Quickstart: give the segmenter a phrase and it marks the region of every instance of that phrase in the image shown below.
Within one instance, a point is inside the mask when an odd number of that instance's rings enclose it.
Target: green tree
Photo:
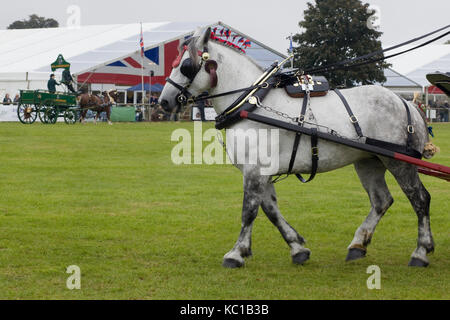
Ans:
[[[18,20],[10,24],[7,28],[8,29],[24,29],[45,28],[54,28],[59,27],[59,23],[55,20],[50,18],[48,19],[44,17],[41,17],[36,14],[31,14],[33,15],[30,15],[28,20]]]
[[[382,48],[379,38],[382,34],[374,28],[369,28],[373,13],[369,8],[369,4],[364,4],[359,0],[315,0],[315,4],[307,3],[308,7],[304,12],[304,20],[298,23],[304,32],[294,35],[293,39],[298,45],[294,48],[295,60],[295,66],[304,69],[323,66],[364,55]],[[345,70],[339,70],[321,73],[328,78],[332,86],[341,86],[350,87],[360,84],[382,83],[386,81],[383,70],[391,65],[383,61]]]

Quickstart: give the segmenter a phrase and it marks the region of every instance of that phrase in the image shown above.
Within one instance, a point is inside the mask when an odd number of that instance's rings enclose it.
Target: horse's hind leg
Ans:
[[[244,258],[252,255],[251,248],[251,237],[253,222],[257,215],[259,207],[261,204],[264,193],[265,187],[270,178],[258,175],[250,174],[244,174],[244,196],[242,212],[242,225],[240,234],[238,239],[232,250],[225,254],[222,265],[225,267],[232,268],[242,267],[244,264]]]
[[[109,126],[110,125],[112,125],[111,118],[110,120],[111,112],[111,106],[110,106],[106,108],[106,113]]]
[[[266,186],[264,197],[261,205],[264,212],[271,222],[277,227],[281,234],[284,239],[289,246],[291,250],[291,255],[293,263],[298,264],[302,264],[309,259],[310,254],[310,250],[303,246],[305,242],[304,238],[298,234],[296,230],[291,226],[289,224],[281,214],[278,207],[275,189],[273,183],[269,182]]]
[[[429,211],[431,196],[425,188],[420,180],[416,167],[412,165],[394,160],[390,159],[382,159],[383,162],[391,173],[392,173],[412,205],[418,217],[418,234],[417,247],[413,253],[408,266],[414,266],[427,267],[429,262],[426,254],[434,251],[434,243],[431,231]]]
[[[82,109],[81,113],[80,122],[80,123],[85,124],[85,120],[87,112],[87,109]]]
[[[392,204],[393,200],[385,181],[385,176],[386,168],[378,158],[372,158],[370,159],[365,159],[358,162],[354,165],[359,178],[369,197],[371,204],[371,209],[369,214],[365,220],[356,231],[353,240],[348,248],[348,254],[346,260],[349,261],[365,257],[368,245],[370,242],[377,225],[385,213]]]

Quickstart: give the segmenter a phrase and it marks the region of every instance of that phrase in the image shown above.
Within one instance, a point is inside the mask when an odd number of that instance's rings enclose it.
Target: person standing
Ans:
[[[205,114],[205,107],[207,107],[207,100],[200,99],[195,106],[196,107],[199,109],[200,115],[200,119],[202,122],[206,121]],[[204,97],[208,95],[208,92],[204,92],[198,97]]]
[[[448,101],[446,100],[444,104],[441,107],[440,111],[441,121],[446,122],[450,121],[449,120],[449,116],[450,108]]]
[[[12,101],[8,93],[6,93],[5,98],[4,96],[3,103],[4,105],[8,105],[12,103]]]
[[[71,92],[76,94],[77,93],[73,87],[72,82],[73,82],[73,78],[71,74],[70,73],[70,69],[64,69],[63,73],[62,74],[62,83],[66,85],[67,87]]]
[[[55,93],[56,91],[56,85],[60,85],[59,84],[55,79],[55,75],[53,74],[51,74],[47,84],[48,90],[51,93]]]
[[[20,95],[18,94],[17,93],[13,101],[14,104],[19,104],[20,100]]]

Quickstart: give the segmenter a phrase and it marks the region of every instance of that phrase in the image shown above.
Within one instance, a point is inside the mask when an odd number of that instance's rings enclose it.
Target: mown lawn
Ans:
[[[365,259],[345,264],[346,248],[352,239],[354,232],[369,212],[369,202],[352,166],[319,176],[310,184],[302,185],[293,177],[276,185],[280,207],[284,216],[307,240],[307,245],[312,251],[311,260],[301,267],[291,264],[289,250],[279,233],[261,212],[255,223],[253,241],[253,256],[241,270],[229,270],[221,267],[222,257],[234,244],[240,230],[240,213],[242,202],[242,178],[239,171],[230,165],[172,165],[171,150],[176,143],[170,141],[171,133],[178,127],[192,129],[192,123],[165,123],[68,126],[62,123],[51,126],[35,124],[29,126],[13,123],[0,123],[0,299],[450,299],[450,183],[422,175],[423,182],[432,195],[431,222],[436,248],[435,253],[430,256],[430,266],[424,269],[407,267],[410,255],[416,246],[417,218],[406,198],[391,176],[387,178],[395,202],[379,225]],[[450,165],[450,124],[434,124],[435,143],[441,147],[441,153],[431,161]],[[81,290],[68,290],[66,267],[77,264],[81,269]],[[366,267],[377,264],[381,269],[381,290],[368,290]]]

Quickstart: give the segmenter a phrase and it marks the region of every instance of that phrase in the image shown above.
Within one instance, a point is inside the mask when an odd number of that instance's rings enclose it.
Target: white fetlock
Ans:
[[[419,259],[420,260],[426,263],[429,263],[429,261],[427,257],[427,252],[425,248],[423,247],[417,247],[413,253],[412,252],[411,258]]]
[[[297,243],[292,243],[290,252],[292,257],[293,257],[299,253],[306,252],[311,253],[310,249],[306,248],[301,245]]]
[[[240,254],[236,251],[233,250],[224,255],[224,260],[229,259],[237,261],[242,264],[244,264],[244,260]]]

